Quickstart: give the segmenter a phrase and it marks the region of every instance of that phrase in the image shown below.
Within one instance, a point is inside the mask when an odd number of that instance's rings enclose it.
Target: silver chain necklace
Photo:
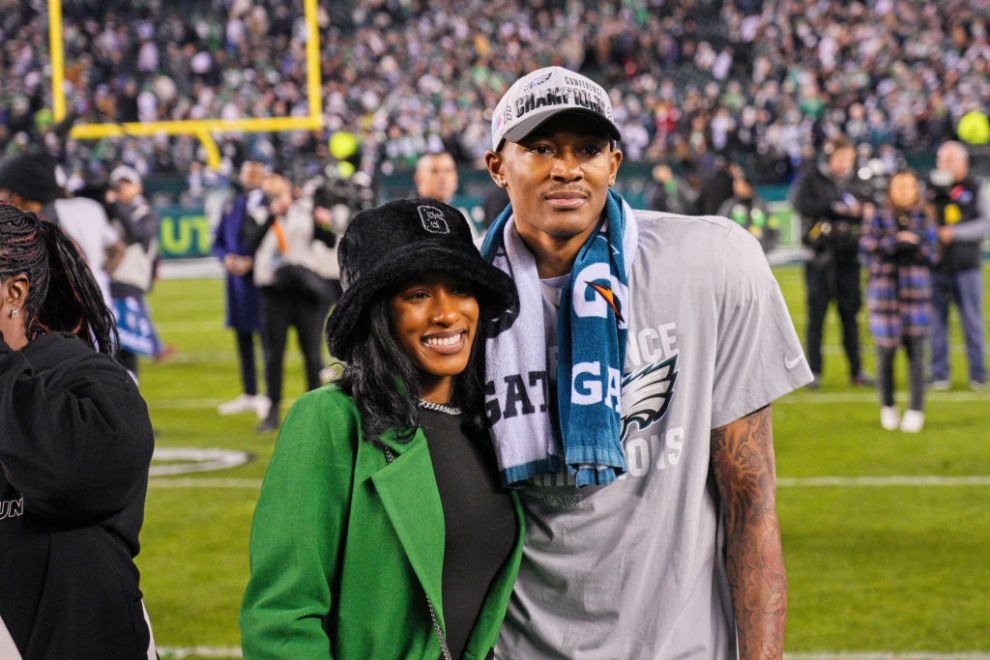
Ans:
[[[461,415],[462,413],[461,409],[452,405],[429,402],[422,399],[418,399],[418,406],[424,409],[439,412],[450,415],[455,416]]]

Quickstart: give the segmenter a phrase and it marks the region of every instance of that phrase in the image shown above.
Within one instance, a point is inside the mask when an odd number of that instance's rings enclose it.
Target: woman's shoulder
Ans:
[[[290,414],[300,414],[322,418],[352,418],[357,419],[359,414],[352,397],[336,384],[331,383],[307,392],[301,396],[293,405]]]

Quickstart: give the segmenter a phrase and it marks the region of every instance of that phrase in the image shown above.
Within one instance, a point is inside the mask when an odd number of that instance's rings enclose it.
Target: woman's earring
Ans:
[[[8,317],[12,319],[19,316],[19,309],[11,309],[8,313]]]

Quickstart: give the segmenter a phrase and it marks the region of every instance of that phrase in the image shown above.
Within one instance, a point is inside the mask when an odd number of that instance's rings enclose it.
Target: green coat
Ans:
[[[326,386],[302,396],[285,419],[260,495],[252,528],[250,578],[239,618],[245,658],[315,659],[328,657],[375,660],[438,658],[442,652],[433,630],[424,593],[429,596],[444,627],[441,585],[444,548],[444,517],[426,440],[420,428],[409,443],[399,443],[391,433],[381,439],[396,455],[393,464],[387,464],[383,451],[362,438],[359,414],[351,399],[335,386]],[[496,641],[521,561],[524,517],[516,494],[512,494],[520,532],[509,560],[496,576],[465,650],[465,658],[484,658]]]

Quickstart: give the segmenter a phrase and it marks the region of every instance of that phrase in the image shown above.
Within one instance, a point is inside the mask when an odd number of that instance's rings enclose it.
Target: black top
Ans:
[[[518,531],[516,517],[509,494],[499,484],[494,454],[487,435],[468,437],[461,428],[462,417],[420,409],[420,421],[426,436],[445,519],[445,549],[442,578],[442,606],[445,619],[448,645],[453,658],[461,657],[491,584],[511,554]]]
[[[72,335],[51,334],[38,338],[16,353],[0,339],[0,614],[23,658],[146,658],[149,636],[143,617],[138,572],[132,558],[138,553],[153,436],[147,409],[132,379],[122,367]]]
[[[967,178],[947,188],[932,188],[931,198],[935,206],[937,223],[941,226],[976,221],[980,215],[978,200],[980,192],[978,183],[972,179]],[[941,255],[935,266],[936,271],[950,275],[954,275],[962,271],[980,268],[982,239],[969,241],[956,239],[950,243],[941,246]]]

